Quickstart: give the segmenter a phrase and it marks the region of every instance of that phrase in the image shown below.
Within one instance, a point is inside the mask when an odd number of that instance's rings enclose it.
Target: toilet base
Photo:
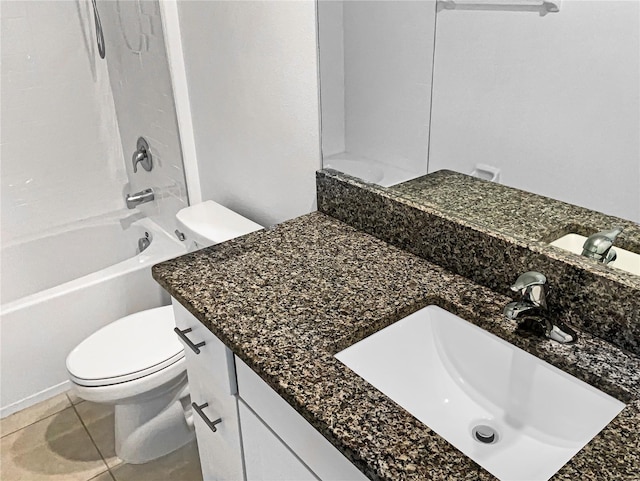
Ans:
[[[175,381],[175,385],[160,396],[148,398],[134,403],[115,404],[115,445],[116,455],[126,463],[135,464],[142,464],[158,458],[176,450],[196,438],[191,417],[189,392],[185,374]]]

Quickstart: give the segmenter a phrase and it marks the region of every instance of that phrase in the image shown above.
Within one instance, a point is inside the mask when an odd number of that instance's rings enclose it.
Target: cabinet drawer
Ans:
[[[237,393],[233,354],[221,341],[179,303],[172,298],[176,327],[184,332],[185,354],[191,401],[202,407],[200,415],[194,408],[193,417],[204,480],[238,481],[244,479],[236,391]],[[202,415],[212,421],[221,420],[215,427],[215,431],[204,421]],[[198,346],[198,354],[189,347],[188,343]]]
[[[236,357],[236,368],[239,396],[263,421],[296,455],[318,478],[325,481],[338,480],[363,481],[368,479],[341,453],[332,445],[242,361]]]
[[[237,394],[237,388],[233,354],[222,342],[185,308],[172,297],[172,302],[176,326],[189,341],[182,341],[185,346],[185,356],[190,375],[192,366],[206,381],[204,387],[218,396],[225,394],[233,395]],[[199,351],[198,355],[188,346],[188,342],[197,345],[204,342],[202,346],[198,347]],[[192,330],[188,332],[183,332],[188,329]]]

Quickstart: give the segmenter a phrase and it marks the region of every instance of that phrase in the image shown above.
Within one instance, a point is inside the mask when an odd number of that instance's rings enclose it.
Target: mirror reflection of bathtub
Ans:
[[[415,178],[421,174],[409,171],[389,163],[360,156],[346,152],[342,152],[325,158],[323,163],[324,167],[348,174],[359,178],[368,183],[376,184],[385,187],[389,187]]]
[[[150,267],[154,264],[186,253],[186,247],[149,218],[132,218],[130,211],[119,211],[104,216],[74,223],[38,237],[24,239],[3,245],[1,253],[1,332],[13,342],[4,344],[1,355],[2,417],[67,389],[66,356],[71,349],[90,334],[103,326],[131,313],[169,303],[168,295],[152,280]],[[143,253],[138,253],[138,240],[148,232],[151,244]]]

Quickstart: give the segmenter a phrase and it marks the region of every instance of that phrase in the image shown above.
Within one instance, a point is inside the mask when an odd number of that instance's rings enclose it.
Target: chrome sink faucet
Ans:
[[[561,323],[555,323],[549,320],[547,314],[546,291],[545,287],[547,280],[543,274],[531,270],[519,276],[515,283],[511,286],[511,290],[521,293],[521,300],[509,303],[505,307],[503,312],[507,319],[516,321],[519,325],[541,334],[560,343],[567,343],[574,342],[578,336],[573,330]]]
[[[596,233],[587,238],[583,246],[582,255],[596,260],[604,264],[608,264],[616,259],[617,255],[615,251],[612,247],[615,240],[619,234],[623,231],[623,227],[617,227],[613,229]]]

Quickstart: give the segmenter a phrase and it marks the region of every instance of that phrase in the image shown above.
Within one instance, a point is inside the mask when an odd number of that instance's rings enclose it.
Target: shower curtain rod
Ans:
[[[539,12],[540,16],[544,16],[548,13],[558,13],[560,9],[561,0],[437,0],[437,11],[448,10],[474,10],[497,11],[526,11]]]

